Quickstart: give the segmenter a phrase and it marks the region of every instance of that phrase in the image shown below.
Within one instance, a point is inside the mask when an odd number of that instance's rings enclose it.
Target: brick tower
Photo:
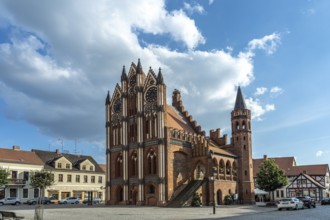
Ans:
[[[254,187],[253,174],[252,151],[252,146],[251,135],[252,137],[251,128],[251,112],[246,106],[241,89],[238,87],[235,105],[234,109],[231,113],[232,133],[232,143],[234,150],[238,157],[238,184],[239,200],[245,204],[249,204],[254,203]]]

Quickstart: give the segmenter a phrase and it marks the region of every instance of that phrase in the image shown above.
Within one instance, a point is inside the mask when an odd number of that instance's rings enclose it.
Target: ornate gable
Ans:
[[[122,101],[121,96],[122,98],[122,92],[120,86],[117,84],[115,88],[114,93],[111,100],[110,105],[110,109],[112,117],[111,120],[112,124],[116,124],[120,122],[120,120],[122,113]]]
[[[155,86],[156,84],[156,77],[157,79],[156,75],[152,69],[150,68],[144,83],[144,91],[146,91],[148,87],[149,88],[151,86]]]
[[[144,107],[144,111],[146,115],[151,115],[149,114],[154,113],[155,114],[157,110],[157,102],[158,90],[156,86],[156,76],[153,70],[150,68],[144,83],[143,89],[144,93],[143,92]]]

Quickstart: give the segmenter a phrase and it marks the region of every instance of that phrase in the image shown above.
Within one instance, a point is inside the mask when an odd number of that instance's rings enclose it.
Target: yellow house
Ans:
[[[54,178],[54,185],[47,188],[44,192],[45,196],[53,197],[59,200],[72,196],[78,197],[82,200],[86,199],[91,196],[93,198],[100,198],[103,202],[105,198],[105,187],[106,179],[104,170],[101,168],[91,156],[62,153],[58,149],[54,152],[38,150],[32,150],[32,152],[36,153],[43,162],[44,164],[44,169],[53,172]]]
[[[19,198],[20,202],[23,203],[30,199],[34,198],[38,198],[40,194],[39,189],[30,187],[30,176],[31,172],[35,171],[39,171],[44,168],[44,164],[42,160],[33,152],[29,151],[22,151],[19,146],[13,146],[13,149],[8,149],[0,148],[0,167],[4,168],[9,170],[8,184],[0,188],[0,199],[10,197],[15,197]]]

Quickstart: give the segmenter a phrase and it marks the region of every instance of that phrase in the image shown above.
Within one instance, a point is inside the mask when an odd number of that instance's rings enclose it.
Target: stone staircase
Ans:
[[[190,199],[202,184],[204,183],[205,179],[203,180],[194,180],[190,181],[188,185],[166,206],[169,207],[182,207],[186,201],[187,202]]]

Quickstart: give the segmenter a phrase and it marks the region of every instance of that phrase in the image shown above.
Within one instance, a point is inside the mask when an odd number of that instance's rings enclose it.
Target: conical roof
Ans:
[[[240,86],[239,85],[237,92],[236,100],[234,110],[243,109],[247,109],[244,99]]]
[[[110,95],[109,91],[108,91],[105,103],[106,105],[109,104],[110,104]]]
[[[161,85],[164,84],[163,76],[162,75],[161,68],[159,68],[159,70],[157,78],[157,85]]]
[[[142,74],[143,73],[142,69],[142,65],[141,64],[140,59],[138,59],[138,63],[136,69],[136,73],[138,74]]]
[[[127,80],[127,76],[125,68],[125,66],[123,66],[122,74],[121,77],[121,81]]]

